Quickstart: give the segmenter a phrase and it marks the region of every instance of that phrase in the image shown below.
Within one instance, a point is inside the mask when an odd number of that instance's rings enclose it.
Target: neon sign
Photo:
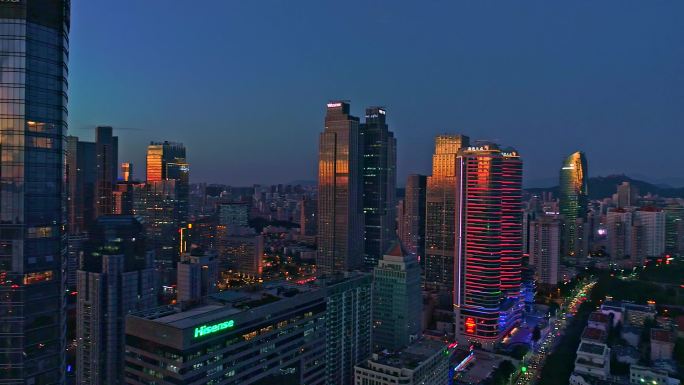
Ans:
[[[466,320],[465,324],[466,328],[466,332],[469,334],[474,334],[476,325],[474,318],[470,317],[469,316]]]
[[[341,107],[342,105],[342,103],[337,102],[335,103],[328,103],[327,106],[329,108],[334,108]]]
[[[197,338],[212,334],[234,327],[235,323],[233,319],[228,321],[222,322],[216,324],[210,325],[204,325],[194,328],[194,338]]]

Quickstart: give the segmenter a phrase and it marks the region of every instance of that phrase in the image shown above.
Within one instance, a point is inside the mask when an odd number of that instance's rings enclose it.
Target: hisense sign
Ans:
[[[227,329],[234,327],[235,323],[233,319],[226,321],[214,324],[206,325],[199,326],[194,329],[194,338],[199,338],[208,335],[214,334]]]

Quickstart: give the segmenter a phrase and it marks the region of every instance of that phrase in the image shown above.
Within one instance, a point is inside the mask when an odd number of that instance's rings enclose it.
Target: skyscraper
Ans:
[[[560,249],[561,241],[560,236],[561,226],[561,222],[557,217],[549,215],[541,215],[530,223],[529,246],[529,261],[530,265],[534,266],[535,274],[538,284],[548,286],[554,286],[558,284],[560,276]]]
[[[386,110],[381,107],[366,108],[365,123],[360,125],[360,131],[362,146],[363,174],[362,178],[363,194],[364,229],[364,261],[366,268],[372,269],[376,266],[377,262],[390,247],[396,236],[395,228],[396,222],[396,140],[392,132],[388,130],[388,126],[386,122]]]
[[[523,169],[522,160],[515,149],[505,149],[500,152],[502,157],[501,174],[501,289],[504,297],[516,299],[520,296],[522,260],[522,242],[523,238],[522,229],[523,218],[522,191],[522,175]]]
[[[421,270],[416,256],[406,252],[397,240],[378,263],[373,272],[373,340],[374,351],[385,350],[394,351],[406,346],[413,340],[418,338],[422,331],[422,299],[420,283],[421,277]]]
[[[173,180],[177,181],[175,186],[177,203],[176,216],[181,223],[185,223],[188,219],[189,205],[189,166],[186,156],[186,149],[182,143],[163,141],[165,142],[151,142],[147,151],[147,182],[154,182],[168,180]]]
[[[67,207],[68,225],[68,233],[72,235],[84,233],[93,225],[96,214],[96,202],[97,164],[96,147],[95,143],[80,141],[78,137],[72,136],[67,136],[67,159],[66,166],[68,203]]]
[[[96,200],[95,205],[96,217],[112,214],[114,209],[113,200],[113,191],[117,180],[118,164],[118,138],[113,135],[112,127],[106,126],[98,126],[96,129],[96,140],[95,144],[96,150]]]
[[[2,106],[0,160],[0,219],[2,223],[0,234],[0,290],[0,382],[8,384],[61,384],[64,380],[65,299],[62,273],[65,261],[66,240],[64,233],[66,207],[64,178],[65,172],[65,138],[67,131],[67,80],[68,36],[70,24],[70,2],[65,0],[0,1],[1,82]]]
[[[343,277],[339,273],[334,280],[326,281],[326,312],[325,325],[326,329],[325,348],[325,370],[326,384],[343,385],[352,384],[354,380],[354,366],[369,358],[371,354],[372,316],[371,308],[372,294],[372,278],[370,274],[347,274]]]
[[[440,289],[449,291],[453,290],[453,268],[455,251],[454,247],[456,214],[455,209],[456,202],[457,158],[459,150],[469,146],[469,137],[461,135],[441,135],[436,137],[435,149],[432,165],[432,175],[427,178],[427,191],[425,241],[425,274],[424,285],[428,288]]]
[[[576,249],[576,241],[578,236],[577,225],[577,219],[586,220],[588,208],[588,174],[587,161],[583,152],[575,152],[566,158],[563,163],[560,173],[559,196],[559,209],[564,221],[562,237],[563,241],[562,258],[565,263],[574,264],[578,263],[586,255],[579,255]]]
[[[622,208],[636,206],[639,195],[638,187],[634,185],[627,181],[623,181],[622,184],[617,187],[616,198],[616,203],[618,208]]]
[[[399,226],[402,228],[400,232],[401,236],[401,241],[408,252],[417,257],[419,261],[424,262],[425,256],[425,234],[426,216],[425,218],[426,203],[427,177],[423,175],[413,174],[408,176],[406,184],[403,208],[403,215],[399,219]]]
[[[99,216],[89,240],[86,244],[81,268],[77,273],[78,300],[77,307],[77,384],[90,385],[123,384],[124,344],[125,316],[130,312],[156,307],[155,273],[153,267],[153,254],[147,249],[143,225],[134,216]]]
[[[317,221],[316,214],[317,200],[313,198],[305,196],[301,199],[299,203],[300,207],[300,235],[305,236],[315,236],[317,232]]]
[[[522,215],[520,201],[522,173],[521,161],[515,149],[502,151],[495,144],[483,144],[475,147],[469,147],[461,151],[457,160],[456,174],[460,176],[456,180],[457,199],[456,204],[456,257],[454,261],[454,305],[456,316],[456,333],[461,341],[477,342],[485,346],[490,346],[499,341],[520,320],[521,308],[520,294],[522,239],[521,235]]]
[[[363,235],[363,227],[364,219],[362,209],[363,190],[362,181],[362,144],[359,132],[359,118],[350,115],[350,106],[348,102],[338,101],[328,103],[324,131],[320,134],[318,184],[318,241],[317,266],[319,274],[328,274],[362,267],[364,246]]]

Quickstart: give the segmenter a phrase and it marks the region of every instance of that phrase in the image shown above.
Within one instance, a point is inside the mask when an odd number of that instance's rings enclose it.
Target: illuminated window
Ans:
[[[51,281],[53,278],[53,271],[49,270],[48,271],[28,273],[24,275],[23,284],[25,285],[29,285],[37,283]]]

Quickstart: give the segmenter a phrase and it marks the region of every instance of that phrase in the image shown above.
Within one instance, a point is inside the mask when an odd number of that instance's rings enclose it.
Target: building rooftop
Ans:
[[[602,344],[598,344],[587,342],[582,342],[579,347],[578,350],[580,352],[592,354],[597,355],[603,355],[606,347]]]
[[[590,322],[607,323],[611,322],[610,321],[610,316],[606,314],[596,311],[595,311],[590,314],[589,319]]]
[[[587,340],[605,343],[607,339],[607,334],[604,330],[596,328],[589,327],[585,327],[581,337],[582,340]]]
[[[674,334],[670,331],[662,329],[652,329],[651,332],[651,341],[675,343],[675,338]]]
[[[428,339],[422,339],[413,343],[407,347],[396,352],[385,352],[374,354],[369,361],[372,363],[393,367],[399,369],[406,369],[413,370],[426,360],[438,353],[447,348],[446,344],[439,341]],[[368,362],[361,365],[367,367]]]

